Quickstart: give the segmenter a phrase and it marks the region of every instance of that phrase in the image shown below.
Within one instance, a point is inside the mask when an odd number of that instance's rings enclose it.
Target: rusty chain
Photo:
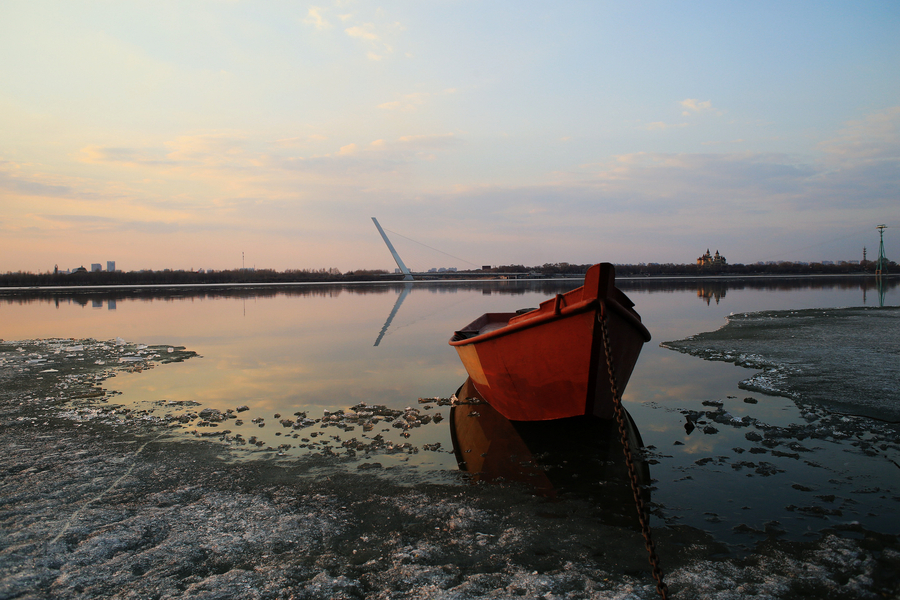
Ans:
[[[663,600],[668,600],[668,589],[663,580],[663,574],[652,538],[649,522],[649,513],[643,500],[635,468],[626,428],[624,411],[618,387],[614,369],[611,345],[606,320],[606,304],[601,302],[601,309],[598,315],[607,362],[607,367],[613,400],[615,416],[622,444],[630,482],[647,551],[658,593]]]

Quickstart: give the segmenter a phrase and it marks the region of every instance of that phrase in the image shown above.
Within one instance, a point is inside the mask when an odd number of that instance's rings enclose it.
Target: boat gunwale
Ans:
[[[642,335],[645,343],[650,341],[651,334],[636,315],[611,297],[604,298],[593,298],[568,306],[561,306],[559,312],[549,312],[527,319],[508,324],[500,328],[471,337],[458,340],[453,339],[466,329],[459,330],[451,337],[449,344],[455,347],[482,342],[502,337],[527,329],[590,311],[602,310],[604,304],[623,317],[634,328]]]

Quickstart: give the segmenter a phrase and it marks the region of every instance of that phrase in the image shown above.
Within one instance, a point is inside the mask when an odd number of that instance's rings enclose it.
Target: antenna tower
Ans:
[[[886,262],[883,239],[883,232],[887,227],[883,223],[875,227],[879,232],[880,238],[879,255],[876,264],[876,269],[875,274],[877,278],[884,273]]]

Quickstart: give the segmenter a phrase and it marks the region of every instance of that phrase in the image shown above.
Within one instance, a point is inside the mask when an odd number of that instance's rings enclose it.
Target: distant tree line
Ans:
[[[615,268],[617,276],[700,276],[723,275],[801,275],[822,274],[839,275],[865,273],[875,274],[875,261],[824,263],[812,263],[780,261],[771,263],[739,264],[716,264],[708,265],[660,263],[616,264]],[[504,265],[493,268],[489,271],[500,273],[510,273],[533,274],[544,277],[573,276],[585,273],[591,264],[547,263],[539,267],[527,267],[520,265]],[[889,260],[885,269],[889,273],[898,273],[897,264]]]
[[[335,268],[327,269],[314,269],[277,271],[270,269],[250,269],[190,271],[168,269],[157,271],[146,270],[138,271],[77,271],[70,273],[45,273],[11,272],[0,275],[0,286],[8,287],[55,286],[134,285],[213,284],[223,285],[265,283],[270,284],[304,282],[341,282],[380,279],[387,271],[357,270],[344,273]]]
[[[277,271],[270,269],[243,269],[212,271],[163,270],[159,271],[78,271],[71,273],[52,273],[9,272],[0,276],[0,287],[89,286],[117,285],[232,284],[374,281],[400,279],[400,275],[381,270],[356,270],[344,272],[334,268]],[[755,276],[776,275],[808,275],[819,274],[838,275],[866,273],[875,274],[875,261],[853,263],[842,261],[834,264],[790,262],[743,264],[708,265],[661,263],[616,264],[617,276],[696,276],[739,275]],[[540,266],[504,265],[483,269],[444,273],[442,278],[466,279],[476,275],[499,277],[506,275],[541,277],[576,277],[585,273],[591,264],[546,263]],[[898,273],[898,264],[889,260],[885,270],[889,273]]]

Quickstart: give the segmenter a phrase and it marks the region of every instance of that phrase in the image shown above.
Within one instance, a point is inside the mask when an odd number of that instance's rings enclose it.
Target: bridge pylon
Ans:
[[[887,260],[885,255],[883,239],[883,233],[887,226],[882,224],[876,226],[876,228],[879,232],[880,238],[879,255],[876,264],[875,276],[878,277],[885,273],[885,268]]]
[[[372,219],[387,246],[400,270],[404,275],[404,281],[413,281],[414,279],[410,271],[405,265],[384,231],[375,217],[372,217]]]

